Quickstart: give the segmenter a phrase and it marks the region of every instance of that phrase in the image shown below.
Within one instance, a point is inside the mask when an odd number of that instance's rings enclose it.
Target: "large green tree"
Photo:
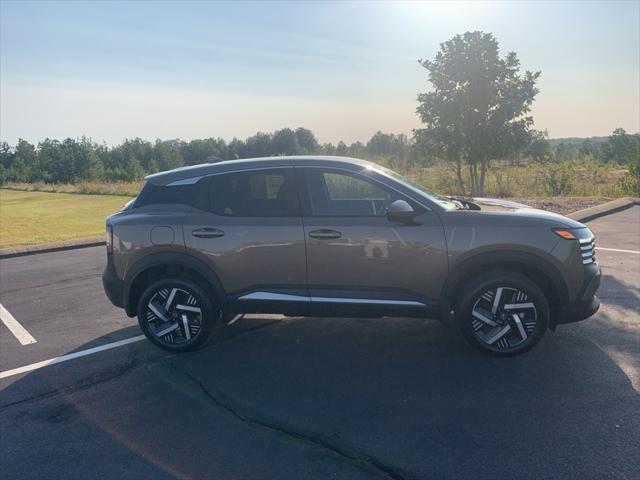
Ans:
[[[297,141],[299,148],[299,152],[295,152],[302,154],[310,154],[317,153],[320,148],[319,144],[315,136],[311,130],[302,127],[298,127],[295,131]]]
[[[533,126],[533,118],[527,115],[537,93],[536,82],[541,72],[527,71],[521,76],[519,60],[513,51],[501,58],[498,43],[492,34],[475,31],[456,36],[440,45],[440,49],[433,60],[418,60],[428,72],[428,78],[433,86],[432,92],[418,94],[419,105],[416,111],[425,127],[415,132],[416,141],[432,153],[454,163],[461,192],[483,195],[486,172],[492,160],[502,158],[527,146],[529,142],[528,136]],[[468,185],[463,171],[465,167],[468,171]]]
[[[275,131],[271,139],[271,145],[270,154],[275,155],[294,155],[299,152],[300,148],[296,132],[289,128],[284,128],[277,131]]]
[[[640,162],[640,134],[627,134],[623,128],[616,128],[608,138],[607,142],[601,147],[600,156],[603,161],[621,164],[627,163],[630,165]]]

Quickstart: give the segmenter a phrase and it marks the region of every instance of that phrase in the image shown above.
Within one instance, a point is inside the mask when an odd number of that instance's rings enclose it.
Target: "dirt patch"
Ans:
[[[585,198],[563,197],[557,197],[555,198],[516,199],[509,199],[511,200],[528,205],[532,207],[565,215],[573,212],[605,203],[611,199],[597,198]]]

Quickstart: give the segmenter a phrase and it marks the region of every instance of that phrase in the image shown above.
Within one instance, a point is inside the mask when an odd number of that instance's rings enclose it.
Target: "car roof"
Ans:
[[[227,160],[184,167],[149,175],[144,179],[150,183],[161,186],[199,178],[207,175],[242,170],[248,170],[256,168],[302,166],[306,165],[325,166],[340,166],[355,170],[359,170],[375,164],[368,161],[349,157],[333,156],[274,156],[270,157],[264,157],[234,160]]]

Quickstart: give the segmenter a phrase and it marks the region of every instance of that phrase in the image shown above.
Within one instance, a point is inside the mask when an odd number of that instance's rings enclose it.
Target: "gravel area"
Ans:
[[[580,210],[588,208],[608,202],[611,199],[593,198],[583,198],[561,197],[555,198],[515,199],[508,199],[528,205],[532,207],[557,213],[564,215]]]

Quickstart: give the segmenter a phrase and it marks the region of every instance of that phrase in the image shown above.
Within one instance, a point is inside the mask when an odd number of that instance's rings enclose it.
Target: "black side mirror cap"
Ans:
[[[417,213],[414,209],[409,203],[404,200],[397,200],[392,202],[387,211],[387,219],[391,222],[412,223]]]

